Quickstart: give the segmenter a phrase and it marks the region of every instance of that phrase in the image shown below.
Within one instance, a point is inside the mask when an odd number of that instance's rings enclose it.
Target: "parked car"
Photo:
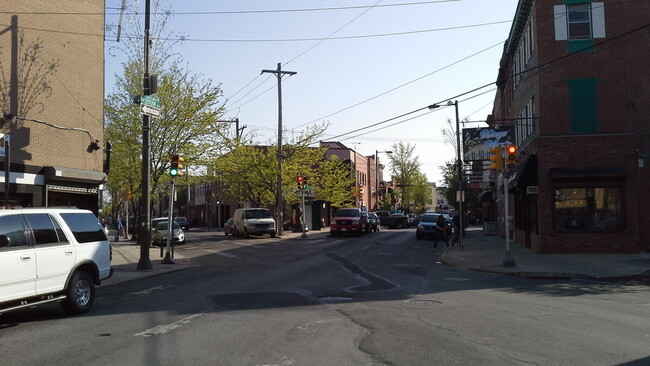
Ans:
[[[369,231],[374,231],[376,232],[380,231],[380,222],[378,216],[373,212],[368,212],[368,217]]]
[[[184,231],[189,231],[191,227],[189,220],[188,221],[186,217],[175,217],[174,220],[178,222],[181,227]]]
[[[360,235],[369,232],[368,216],[366,212],[364,212],[357,208],[343,208],[336,211],[331,221],[330,230],[330,235],[333,237],[342,233],[354,233]]]
[[[235,229],[234,222],[233,218],[229,218],[224,224],[224,233],[226,236],[231,235],[237,235],[237,233]]]
[[[420,216],[420,221],[416,227],[416,238],[421,239],[424,237],[434,237],[437,233],[437,229],[435,228],[438,217],[442,214],[436,213],[427,213]],[[453,224],[450,218],[446,215],[442,215],[445,219],[446,225],[447,235],[451,235],[453,228]]]
[[[398,212],[392,213],[388,211],[375,211],[375,214],[379,217],[381,225],[390,228],[395,228],[400,229],[408,227],[408,220],[407,216],[402,213]]]
[[[421,239],[425,237],[435,237],[437,233],[436,225],[439,214],[434,214],[428,213],[420,216],[420,221],[416,227],[416,238]]]
[[[163,221],[159,220],[155,221],[155,225],[152,225],[152,233],[151,235],[153,244],[159,246],[166,246],[169,229],[168,220]],[[185,244],[185,240],[184,233],[179,223],[175,221],[172,221],[172,241],[174,245],[178,244],[183,245]]]
[[[96,216],[91,211],[78,209],[46,208],[31,208],[29,209],[0,209],[0,314],[17,309],[32,307],[41,304],[59,302],[66,313],[73,314],[85,313],[90,310],[95,300],[95,287],[112,275],[111,261],[112,253],[110,243]]]
[[[276,233],[276,224],[270,211],[265,208],[242,208],[240,209],[236,209],[233,218],[233,222],[236,232],[248,238],[252,235],[259,235],[270,234],[271,237],[275,237]]]

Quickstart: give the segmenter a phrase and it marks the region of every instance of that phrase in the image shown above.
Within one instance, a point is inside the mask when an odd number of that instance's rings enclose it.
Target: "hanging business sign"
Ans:
[[[1,134],[0,132],[0,157],[4,158],[6,155],[6,147],[9,146],[9,142],[10,136],[7,134]]]
[[[513,126],[504,126],[497,128],[469,128],[463,129],[463,161],[470,161],[489,160],[489,151],[492,147],[501,146],[505,148],[510,145],[515,145],[514,130]]]

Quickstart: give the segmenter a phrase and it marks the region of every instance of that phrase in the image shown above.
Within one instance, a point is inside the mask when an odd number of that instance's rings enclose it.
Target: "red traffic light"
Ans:
[[[507,153],[510,154],[515,154],[517,151],[517,147],[513,145],[511,145],[507,147]]]

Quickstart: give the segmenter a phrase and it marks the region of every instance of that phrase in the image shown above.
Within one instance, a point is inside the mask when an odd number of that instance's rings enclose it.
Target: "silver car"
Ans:
[[[158,221],[154,220],[152,224],[152,241],[154,245],[161,246],[166,246],[167,241],[168,229],[168,223],[167,219]],[[185,240],[184,233],[179,223],[173,220],[172,225],[173,232],[172,233],[172,241],[174,244],[178,244],[182,245],[185,244]]]

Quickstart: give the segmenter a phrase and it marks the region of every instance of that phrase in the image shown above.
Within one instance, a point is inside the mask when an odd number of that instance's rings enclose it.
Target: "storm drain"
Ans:
[[[412,299],[410,300],[406,300],[405,299],[404,304],[408,305],[419,306],[424,306],[441,305],[442,303],[441,301],[435,300],[430,300],[422,299],[420,300]]]

